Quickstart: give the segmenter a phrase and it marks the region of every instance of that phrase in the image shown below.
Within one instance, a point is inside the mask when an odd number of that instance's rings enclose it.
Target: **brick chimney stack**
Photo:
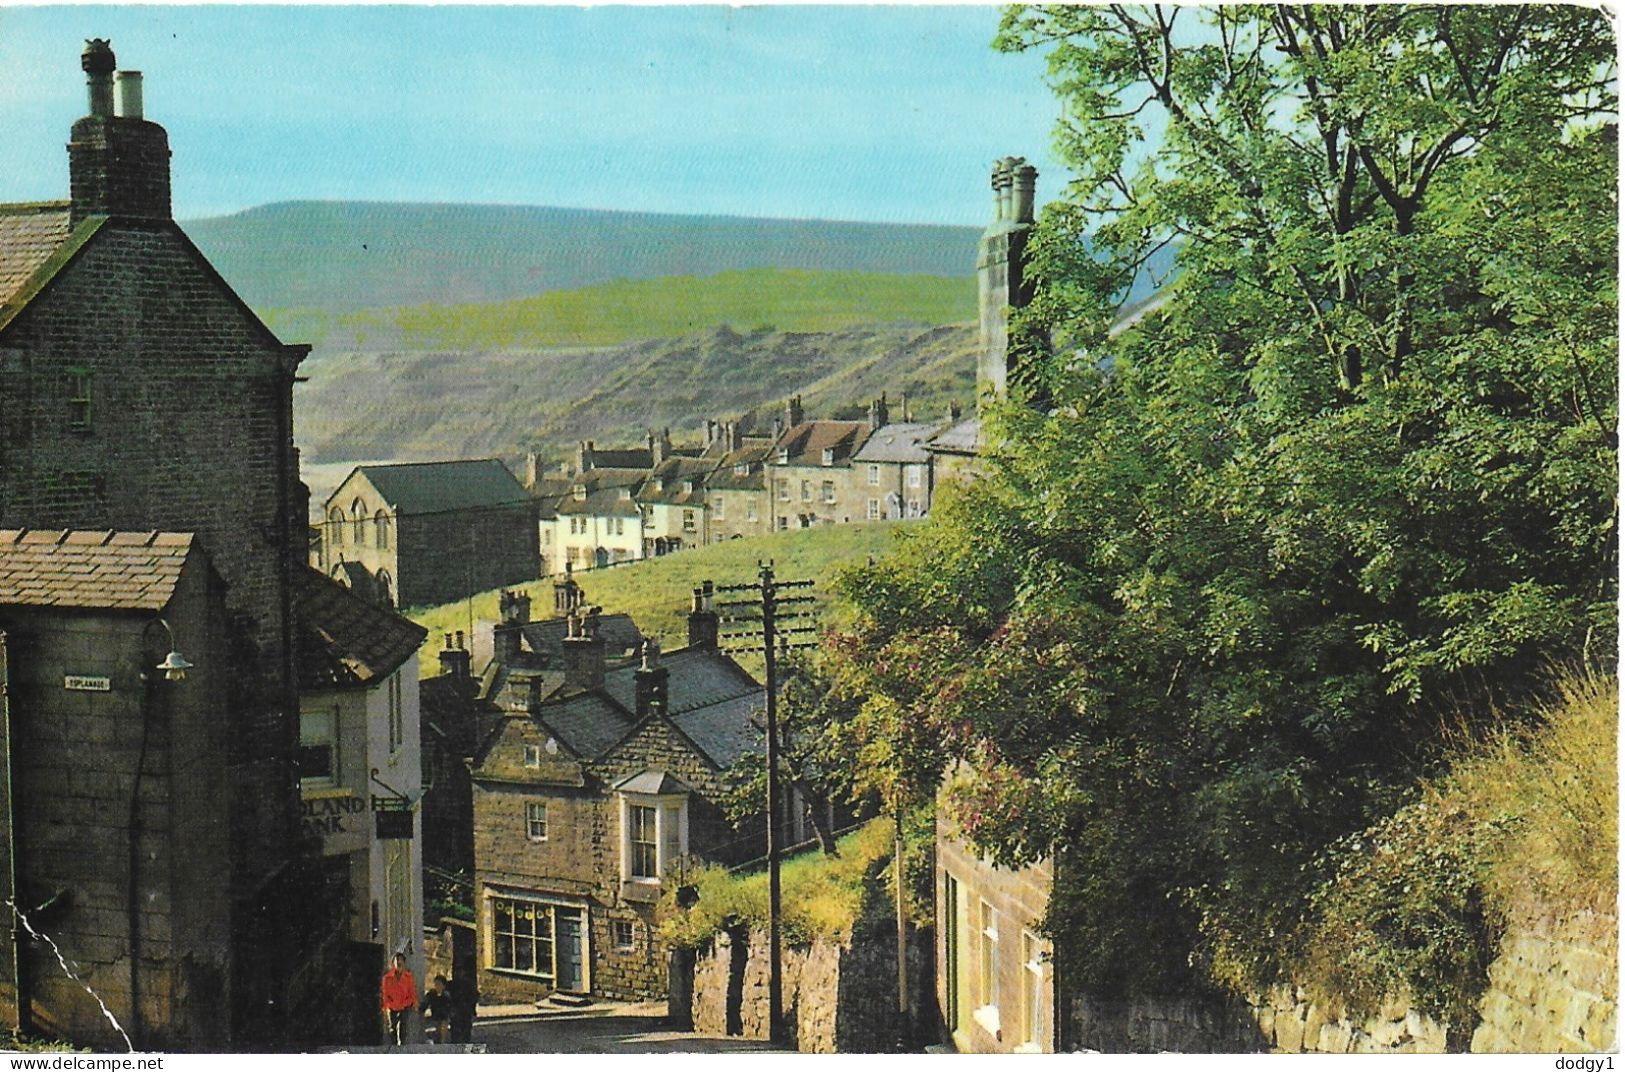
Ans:
[[[1012,346],[1009,311],[1027,306],[1033,295],[1033,288],[1024,271],[1025,250],[1033,227],[1036,169],[1019,157],[1008,157],[994,163],[991,182],[994,193],[994,217],[979,242],[977,267],[979,296],[980,354],[978,366],[978,399],[1005,397],[1011,379],[1019,379],[1019,345]]]
[[[785,418],[786,422],[785,429],[787,431],[803,423],[803,413],[801,397],[797,394],[786,403]]]
[[[868,422],[871,431],[877,431],[889,422],[889,409],[885,392],[880,397],[872,401],[869,409]]]
[[[640,668],[634,672],[634,686],[636,717],[641,720],[652,715],[656,717],[664,715],[669,709],[669,670],[659,665],[660,649],[658,640],[646,639],[642,646],[642,662]]]
[[[719,622],[714,603],[714,583],[708,580],[693,590],[691,610],[688,620],[688,646],[693,649],[716,650],[719,636]]]
[[[88,40],[80,62],[89,87],[89,114],[73,123],[68,145],[70,178],[71,222],[76,224],[92,214],[168,220],[171,216],[170,153],[165,129],[144,119],[140,72],[128,71],[118,73],[120,112],[114,115],[114,74],[117,62],[108,40]]]
[[[580,607],[584,601],[584,595],[579,585],[573,578],[573,565],[567,561],[565,565],[565,577],[554,583],[554,617],[566,617]]]
[[[604,641],[598,633],[598,607],[587,607],[572,613],[567,620],[567,635],[561,645],[563,667],[567,687],[588,690],[601,687],[604,681],[605,659]]]

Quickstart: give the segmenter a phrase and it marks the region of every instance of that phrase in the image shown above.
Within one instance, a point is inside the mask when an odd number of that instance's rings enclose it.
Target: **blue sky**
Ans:
[[[0,4],[0,201],[65,197],[67,129],[87,108],[79,55],[86,37],[110,37],[121,67],[145,72],[146,115],[170,131],[176,216],[185,219],[290,199],[350,199],[555,205],[656,211],[980,225],[989,215],[988,169],[995,157],[1024,154],[1041,168],[1039,201],[1055,196],[1064,180],[1049,152],[1058,109],[1038,55],[998,55],[990,47],[1000,11],[992,6],[690,7],[8,7]]]

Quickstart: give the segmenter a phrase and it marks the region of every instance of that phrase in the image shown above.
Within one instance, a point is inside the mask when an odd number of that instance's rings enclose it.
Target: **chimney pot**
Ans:
[[[80,59],[82,70],[86,73],[89,92],[89,115],[99,117],[109,117],[113,115],[113,76],[116,66],[116,59],[107,39],[89,39]]]
[[[121,71],[116,74],[118,97],[118,115],[123,118],[139,120],[143,118],[143,86],[141,71]]]

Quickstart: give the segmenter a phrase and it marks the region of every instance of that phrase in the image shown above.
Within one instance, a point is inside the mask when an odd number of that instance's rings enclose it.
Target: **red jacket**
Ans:
[[[417,1000],[414,977],[408,969],[397,970],[392,967],[384,973],[381,983],[382,1008],[387,1011],[402,1011],[414,1007]]]

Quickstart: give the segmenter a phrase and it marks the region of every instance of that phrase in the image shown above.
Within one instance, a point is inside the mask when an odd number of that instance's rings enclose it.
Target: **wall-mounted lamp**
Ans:
[[[162,626],[169,638],[170,650],[161,663],[154,668],[164,672],[165,679],[171,681],[185,680],[186,672],[195,665],[184,658],[176,649],[173,631],[162,617],[156,619],[157,623]]]

